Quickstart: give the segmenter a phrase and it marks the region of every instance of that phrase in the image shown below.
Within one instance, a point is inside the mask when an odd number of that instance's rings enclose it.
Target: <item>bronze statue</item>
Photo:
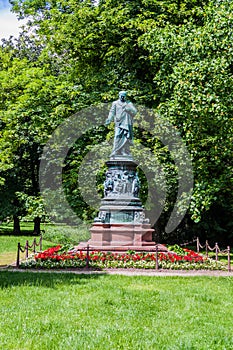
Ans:
[[[132,103],[126,99],[127,92],[122,90],[119,94],[119,99],[112,104],[108,117],[106,121],[106,125],[110,124],[110,123],[114,118],[115,126],[115,130],[113,150],[111,156],[111,157],[120,156],[130,156],[129,146],[133,144],[133,117],[136,115],[137,111]]]

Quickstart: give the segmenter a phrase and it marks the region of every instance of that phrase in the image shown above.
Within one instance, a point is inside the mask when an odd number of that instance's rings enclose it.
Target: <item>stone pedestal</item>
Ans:
[[[140,184],[136,169],[137,165],[128,157],[122,156],[112,159],[106,162],[108,169],[106,173],[106,179],[104,183],[104,198],[102,199],[98,217],[95,220],[90,230],[91,234],[91,238],[87,243],[93,248],[121,248],[121,250],[125,247],[126,250],[131,249],[135,250],[141,247],[148,248],[156,245],[152,240],[152,236],[153,230],[149,224],[149,220],[145,218],[145,214],[139,196]]]
[[[155,244],[152,240],[152,234],[153,230],[149,224],[135,224],[123,223],[125,224],[119,223],[107,224],[99,223],[94,223],[91,229],[91,239],[88,241],[89,245],[98,247],[101,246],[108,246],[115,247],[124,246],[128,247],[129,246],[133,246],[140,247],[148,245],[153,245]]]

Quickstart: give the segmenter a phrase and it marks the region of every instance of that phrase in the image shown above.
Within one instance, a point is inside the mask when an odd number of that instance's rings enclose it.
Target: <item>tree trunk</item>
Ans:
[[[35,219],[34,217],[34,232],[32,232],[36,235],[40,235],[41,231],[40,227],[41,219],[40,217],[36,217]]]
[[[19,217],[17,216],[13,216],[14,227],[13,228],[13,233],[17,235],[21,234],[20,223]]]

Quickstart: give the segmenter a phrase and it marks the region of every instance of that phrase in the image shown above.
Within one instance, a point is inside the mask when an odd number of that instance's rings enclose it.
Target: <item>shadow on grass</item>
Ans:
[[[13,228],[0,228],[0,236],[13,236],[11,237],[16,236],[41,236],[37,234],[32,230],[22,230],[21,233],[14,233],[12,229]]]
[[[22,222],[20,226],[21,230],[21,232],[19,233],[15,233],[14,230],[13,223],[11,222],[7,223],[1,223],[0,226],[0,235],[20,236],[23,235],[27,236],[28,235],[35,235],[34,232],[34,223],[32,222]]]
[[[41,272],[30,272],[4,271],[0,271],[0,289],[15,287],[13,286],[31,286],[51,288],[56,288],[60,285],[72,285],[79,284],[85,285],[90,281],[99,277],[105,275],[105,273],[80,274],[68,273],[63,273]]]

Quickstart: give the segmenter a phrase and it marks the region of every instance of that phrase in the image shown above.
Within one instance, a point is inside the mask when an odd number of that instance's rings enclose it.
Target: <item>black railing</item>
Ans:
[[[19,267],[20,265],[20,252],[25,253],[25,258],[28,259],[29,255],[29,250],[32,250],[33,253],[36,253],[36,247],[39,247],[40,252],[42,249],[42,235],[41,235],[38,243],[36,242],[36,238],[34,238],[34,239],[31,245],[30,246],[28,239],[23,247],[19,242],[18,245],[17,254],[16,267]]]

